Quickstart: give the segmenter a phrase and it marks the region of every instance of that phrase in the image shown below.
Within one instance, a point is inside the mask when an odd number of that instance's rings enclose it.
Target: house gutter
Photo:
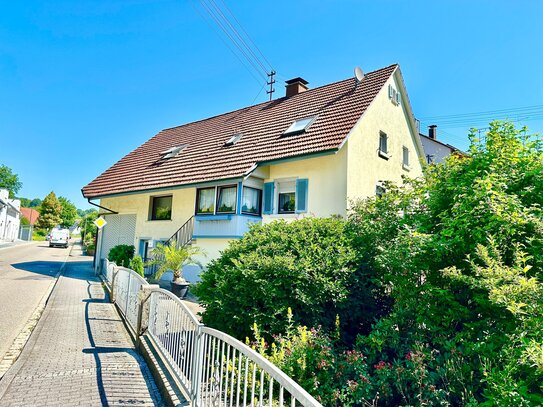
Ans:
[[[91,201],[91,198],[87,198],[88,203],[103,210],[107,211],[111,214],[117,214],[120,212],[115,211],[100,205],[95,203]],[[85,198],[85,196],[82,189],[81,190],[82,194]]]

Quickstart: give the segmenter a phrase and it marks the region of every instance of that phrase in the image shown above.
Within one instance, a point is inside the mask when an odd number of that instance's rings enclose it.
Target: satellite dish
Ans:
[[[359,82],[361,82],[364,77],[364,74],[361,68],[357,66],[358,67],[355,67],[354,71],[356,79]]]

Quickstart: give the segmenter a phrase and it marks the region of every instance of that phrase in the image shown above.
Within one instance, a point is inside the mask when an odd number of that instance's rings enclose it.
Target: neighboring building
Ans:
[[[40,215],[38,211],[32,208],[20,208],[20,210],[22,217],[27,219],[29,221],[29,225],[34,226],[36,222]]]
[[[9,199],[9,192],[5,189],[0,189],[0,241],[13,241],[17,239],[19,234],[20,220],[20,201],[16,199]]]
[[[208,254],[204,262],[217,257],[230,240],[241,237],[252,223],[311,216],[327,217],[333,215],[345,216],[352,200],[372,196],[383,190],[381,183],[386,180],[402,183],[402,175],[413,177],[421,176],[424,153],[416,127],[399,66],[393,65],[364,75],[361,81],[351,78],[309,90],[306,81],[299,77],[286,82],[286,97],[162,131],[123,158],[82,189],[83,195],[90,200],[99,199],[107,223],[99,237],[97,252],[100,259],[105,258],[112,246],[119,244],[134,244],[138,252],[144,256],[159,241],[167,241],[175,232],[181,243],[190,242],[202,248]],[[197,276],[189,272],[185,277],[192,280]]]
[[[428,136],[420,134],[421,141],[424,149],[425,160],[428,164],[435,163],[440,163],[444,162],[445,158],[453,154],[463,154],[460,150],[453,146],[442,142],[437,139],[437,125],[430,125],[428,131]]]

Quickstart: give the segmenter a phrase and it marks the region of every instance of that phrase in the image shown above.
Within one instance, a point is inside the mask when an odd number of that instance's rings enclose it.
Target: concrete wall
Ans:
[[[401,90],[399,83],[400,79],[398,73],[391,77],[364,114],[358,125],[352,131],[344,148],[347,150],[347,197],[349,201],[376,195],[375,194],[376,183],[386,180],[402,183],[402,174],[414,178],[422,175],[422,165],[420,161],[423,153],[416,145],[416,139],[420,136],[409,125],[408,112],[406,106],[407,100],[404,94],[401,105],[393,104],[388,96],[388,85],[392,84],[396,90]],[[388,150],[390,156],[389,160],[379,157],[379,136],[381,131],[388,135]],[[403,169],[403,146],[408,147],[410,154],[410,170]]]

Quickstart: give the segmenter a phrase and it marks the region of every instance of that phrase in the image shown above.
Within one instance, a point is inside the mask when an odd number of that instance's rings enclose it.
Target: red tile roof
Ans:
[[[29,220],[30,224],[33,225],[35,224],[40,215],[38,211],[34,209],[30,208],[20,208],[20,211],[23,217]]]
[[[244,176],[256,163],[337,149],[398,66],[392,65],[385,68],[367,73],[362,81],[355,88],[355,78],[348,79],[305,91],[289,98],[285,97],[176,127],[163,130],[119,161],[82,189],[84,196],[88,198],[197,183]],[[291,136],[282,136],[283,132],[296,120],[314,116],[318,116],[305,133]],[[162,160],[160,153],[178,145],[188,145],[176,157]],[[242,137],[234,146],[225,147],[224,143],[236,133],[242,133]]]

